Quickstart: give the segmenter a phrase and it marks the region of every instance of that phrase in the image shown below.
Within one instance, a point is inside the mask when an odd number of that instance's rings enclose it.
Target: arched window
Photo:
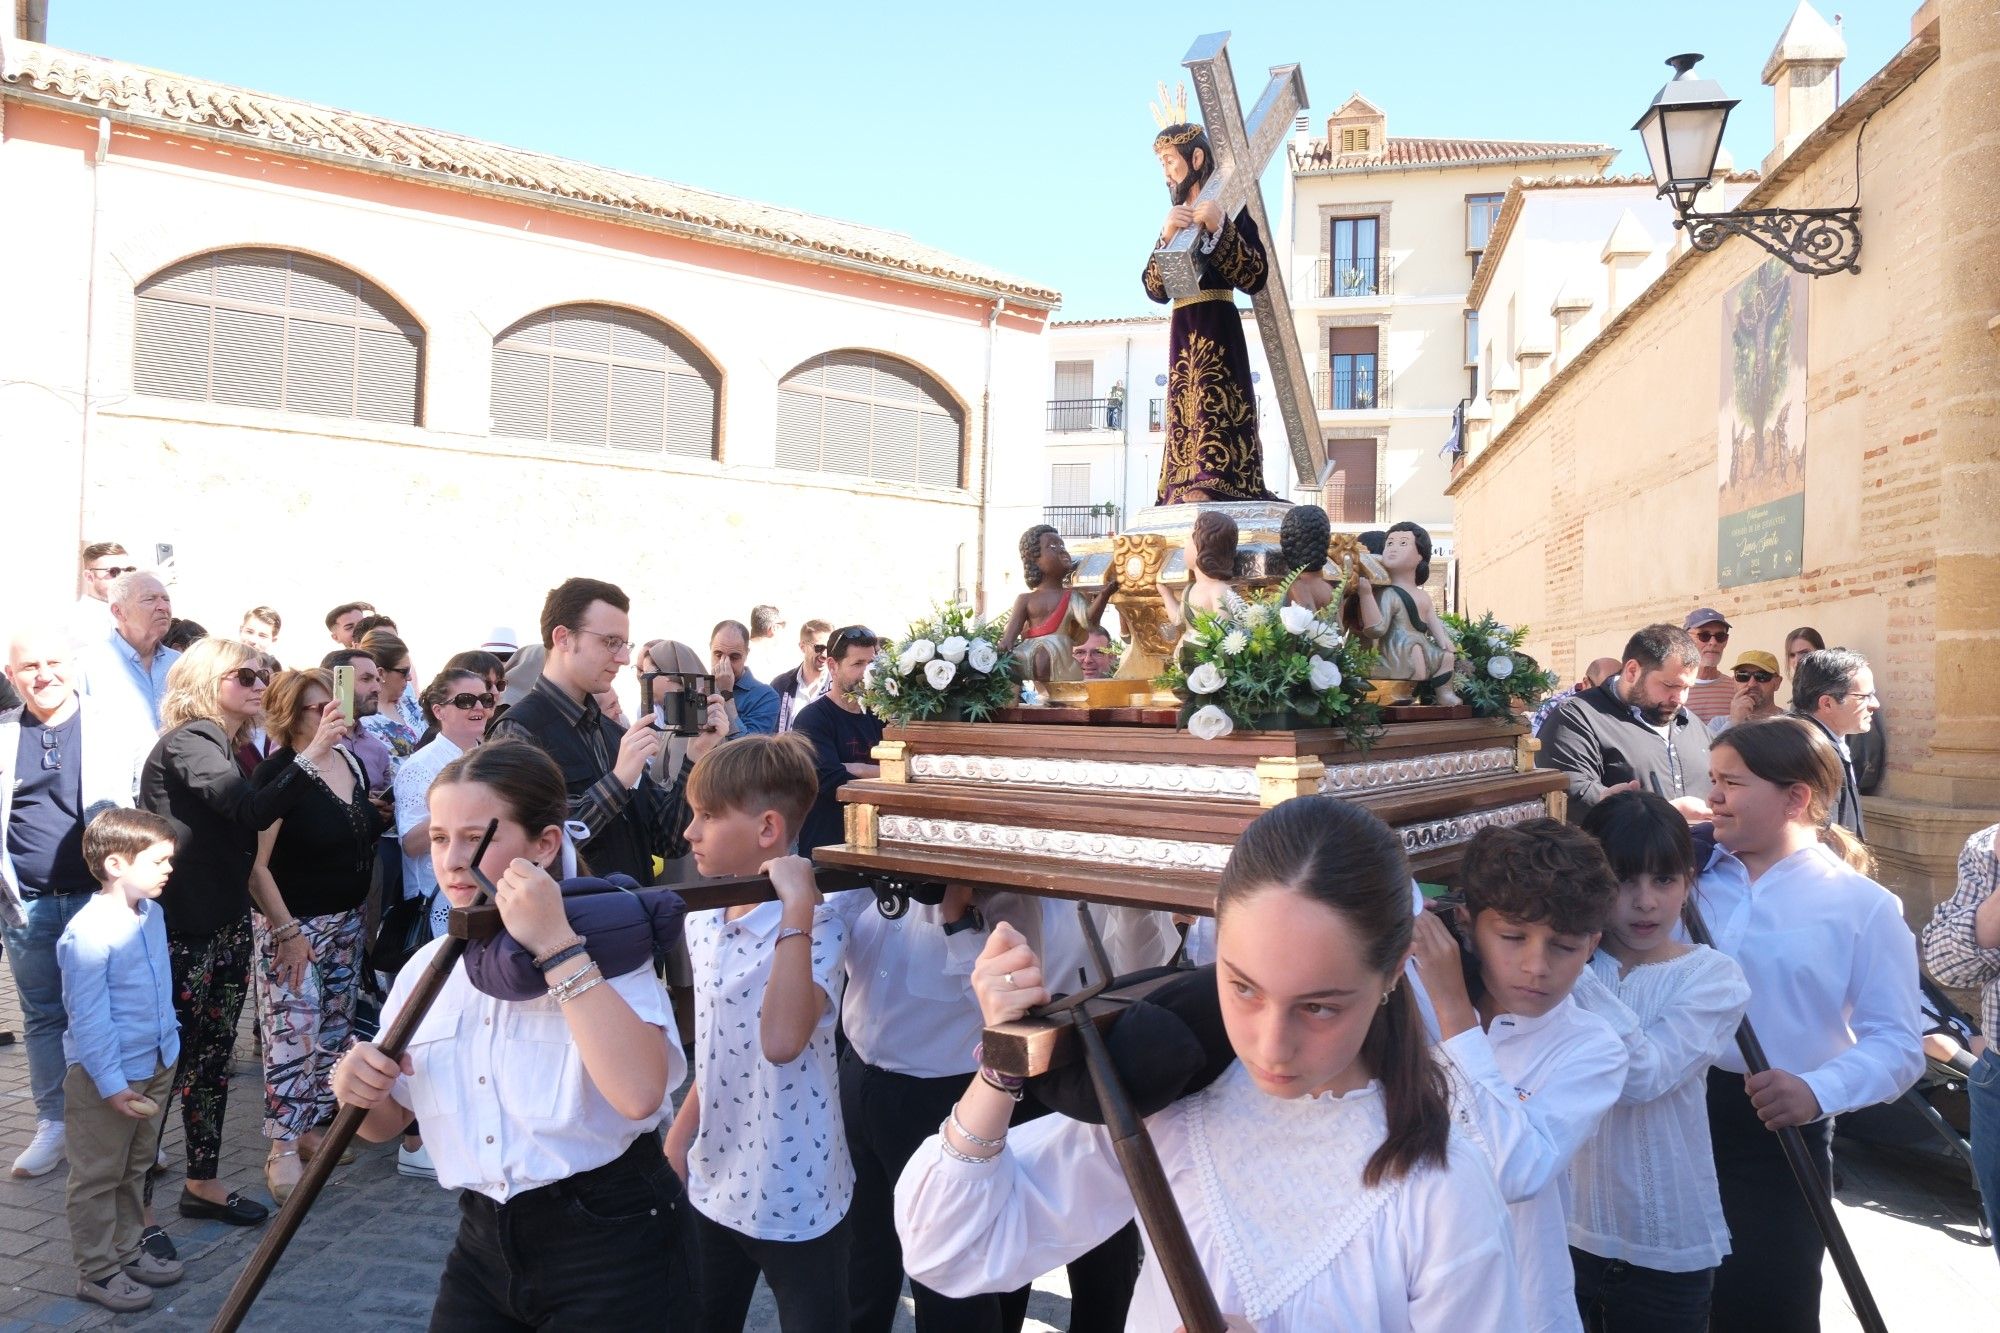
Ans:
[[[947,488],[961,488],[965,416],[939,381],[916,367],[884,355],[848,349],[812,358],[784,378],[778,391],[777,462],[780,467]]]
[[[171,266],[140,285],[136,292],[135,389],[142,394],[381,422],[420,424],[423,334],[416,321],[379,287],[350,270],[304,254],[275,250],[238,249],[200,255]]]
[[[713,458],[717,451],[719,370],[687,337],[658,319],[606,305],[576,304],[540,311],[510,326],[495,342],[491,397],[492,433],[517,438],[652,454]]]

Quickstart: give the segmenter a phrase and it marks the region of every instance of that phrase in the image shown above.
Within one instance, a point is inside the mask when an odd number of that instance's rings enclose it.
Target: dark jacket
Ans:
[[[202,719],[183,724],[162,735],[145,762],[140,779],[138,805],[179,825],[173,870],[160,899],[168,932],[177,936],[208,936],[245,918],[252,907],[247,888],[258,832],[287,815],[305,794],[310,780],[295,763],[272,775],[267,785],[256,788],[242,771],[220,725]]]
[[[1616,691],[1618,676],[1580,693],[1563,702],[1544,722],[1535,761],[1538,768],[1559,770],[1569,775],[1569,817],[1574,821],[1605,796],[1605,788],[1636,780],[1640,790],[1656,790],[1670,800],[1682,796],[1706,798],[1710,790],[1708,733],[1703,723],[1684,707],[1678,711],[1669,730],[1672,748],[1657,730],[1638,719]]]
[[[1865,842],[1866,838],[1865,825],[1861,804],[1861,793],[1856,763],[1851,753],[1854,738],[1850,738],[1849,751],[1842,754],[1843,785],[1829,814],[1828,823],[1844,827]],[[1793,713],[1819,729],[1838,750],[1842,749],[1839,738],[1817,718],[1803,713]]]

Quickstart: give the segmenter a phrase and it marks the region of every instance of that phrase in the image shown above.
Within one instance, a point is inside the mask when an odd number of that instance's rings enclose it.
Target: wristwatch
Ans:
[[[945,936],[954,936],[967,931],[982,931],[986,928],[983,915],[976,906],[969,905],[963,916],[956,921],[944,925],[942,929]]]

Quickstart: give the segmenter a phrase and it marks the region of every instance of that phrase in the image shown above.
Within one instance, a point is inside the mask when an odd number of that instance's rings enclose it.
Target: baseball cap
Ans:
[[[1778,661],[1774,654],[1758,650],[1746,650],[1739,654],[1730,671],[1746,668],[1761,670],[1774,675],[1782,675]]]
[[[485,641],[479,646],[482,651],[495,653],[503,657],[510,655],[519,649],[518,635],[512,627],[496,626],[490,630]]]
[[[1700,626],[1712,623],[1720,623],[1726,630],[1732,627],[1720,612],[1708,607],[1701,607],[1690,613],[1684,620],[1683,628],[1690,631]]]

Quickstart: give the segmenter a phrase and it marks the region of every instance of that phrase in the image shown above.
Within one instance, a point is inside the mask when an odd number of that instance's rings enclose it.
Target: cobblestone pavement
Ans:
[[[354,1163],[338,1169],[264,1291],[245,1329],[296,1330],[318,1317],[366,1332],[423,1329],[456,1219],[454,1197],[430,1183],[397,1176],[393,1145],[360,1145]],[[170,1118],[167,1146],[171,1170],[157,1182],[161,1218],[187,1264],[187,1280],[159,1293],[151,1311],[117,1317],[78,1300],[63,1209],[64,1170],[33,1180],[15,1180],[4,1172],[36,1127],[24,1047],[0,1047],[0,1333],[142,1325],[158,1332],[206,1329],[262,1231],[178,1218],[180,1126],[177,1110]],[[2000,1264],[1978,1238],[1975,1197],[1964,1170],[1926,1153],[1842,1145],[1840,1211],[1892,1330],[1980,1327],[1978,1310],[2000,1310]],[[240,1035],[220,1174],[235,1188],[268,1202],[260,1172],[267,1144],[259,1132],[260,1082],[247,1021]],[[1066,1326],[1066,1292],[1059,1272],[1037,1286],[1027,1333],[1050,1333]],[[1829,1333],[1857,1329],[1829,1265],[1824,1324]],[[20,1030],[18,1004],[10,976],[0,975],[0,1029]],[[748,1328],[756,1333],[778,1333],[773,1306],[761,1288]],[[898,1333],[913,1329],[906,1303]]]

